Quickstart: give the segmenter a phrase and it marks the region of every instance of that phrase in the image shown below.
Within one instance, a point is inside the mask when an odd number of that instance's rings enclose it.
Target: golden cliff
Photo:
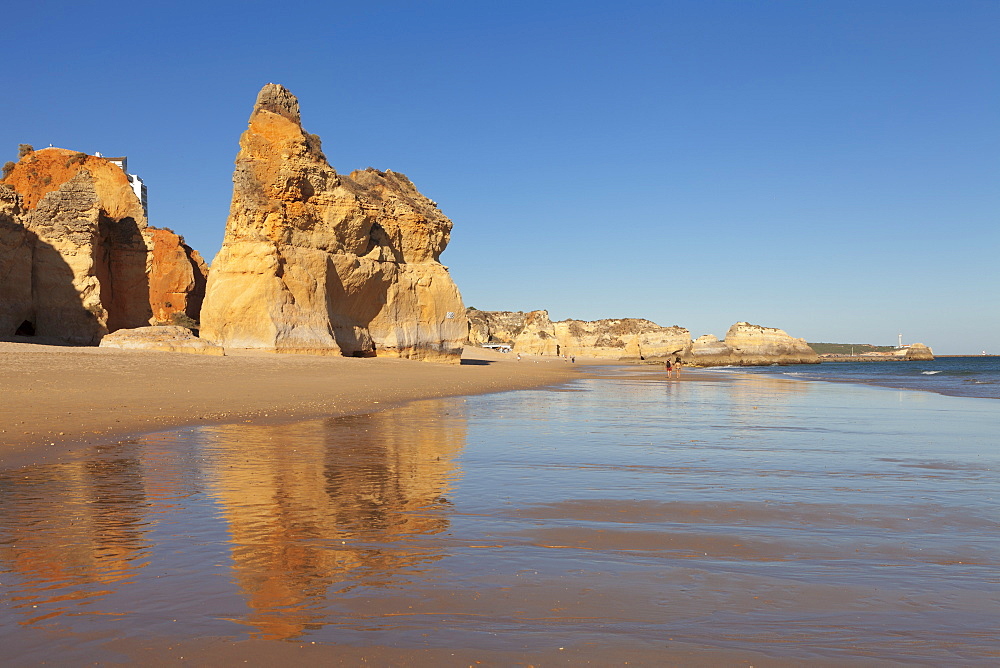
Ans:
[[[142,204],[133,191],[124,171],[116,164],[104,158],[58,148],[25,151],[19,162],[6,170],[0,186],[0,293],[4,298],[0,313],[0,336],[30,335],[54,342],[94,345],[108,332],[174,320],[176,313],[197,320],[206,267],[177,234],[147,226]]]
[[[317,136],[306,133],[301,126],[298,100],[282,86],[268,84],[260,91],[237,155],[232,203],[222,248],[213,262],[202,314],[202,336],[227,347],[367,356],[380,355],[458,363],[468,327],[459,292],[439,257],[448,243],[452,222],[402,174],[368,169],[341,176],[327,163]]]
[[[609,319],[594,321],[567,320],[552,322],[545,310],[526,312],[489,312],[469,309],[469,344],[510,343],[515,351],[528,354],[561,355],[627,360],[657,360],[681,358],[684,363],[694,366],[755,365],[817,363],[819,358],[803,339],[796,339],[779,329],[763,327],[743,322],[733,324],[723,342],[711,335],[704,335],[692,342],[689,331],[679,326],[663,327],[645,319]]]
[[[665,358],[682,353],[691,344],[689,331],[679,326],[662,327],[649,320],[628,318],[591,321],[568,320],[556,322],[550,320],[547,311],[515,312],[489,312],[470,309],[468,313],[469,325],[469,342],[474,345],[492,342],[512,343],[516,351],[529,354],[593,357],[616,359],[652,359]]]
[[[12,187],[0,183],[0,334],[9,336],[13,335],[30,311],[32,300],[31,280],[32,272],[32,244],[27,230],[23,224],[23,212],[22,199]]]

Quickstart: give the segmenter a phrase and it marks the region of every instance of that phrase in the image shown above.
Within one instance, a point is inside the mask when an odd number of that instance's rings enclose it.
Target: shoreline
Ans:
[[[389,358],[354,358],[283,354],[246,350],[227,351],[226,357],[101,348],[54,346],[0,342],[0,362],[4,371],[0,386],[4,399],[0,412],[0,465],[23,465],[45,460],[74,447],[184,427],[243,422],[292,421],[376,411],[414,400],[481,394],[561,384],[584,375],[585,364],[569,364],[559,360],[525,359],[519,362],[488,351],[469,349],[458,366]]]
[[[285,354],[235,349],[221,357],[149,351],[0,342],[0,362],[4,371],[0,384],[4,399],[0,412],[0,466],[20,466],[50,460],[76,447],[186,427],[231,423],[287,422],[384,410],[414,400],[474,395],[558,385],[586,376],[589,365],[621,365],[617,360],[585,359],[573,364],[557,358],[524,355],[522,360],[476,347],[468,347],[459,366],[389,358],[354,358]]]
[[[522,359],[469,345],[460,364],[439,364],[394,358],[361,358],[287,354],[250,350],[230,350],[222,357],[153,351],[0,342],[0,362],[4,371],[0,385],[5,400],[0,408],[0,466],[23,466],[49,460],[81,445],[121,440],[141,435],[204,425],[247,423],[282,423],[387,410],[411,401],[492,393],[559,385],[587,376],[588,366],[633,366],[613,359],[585,358],[572,363],[548,356],[522,355]]]

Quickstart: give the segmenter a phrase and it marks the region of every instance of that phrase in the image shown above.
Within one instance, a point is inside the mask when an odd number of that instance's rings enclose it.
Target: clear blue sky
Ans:
[[[645,2],[521,1],[241,2],[61,2],[34,0],[4,7],[5,56],[0,72],[0,160],[15,159],[18,142],[129,157],[129,166],[148,182],[151,224],[175,229],[211,260],[221,243],[231,192],[232,163],[257,91],[266,82],[282,83],[300,98],[306,130],[320,135],[333,166],[342,172],[370,166],[404,172],[455,222],[451,244],[443,256],[469,305],[492,310],[548,309],[553,318],[643,317],[719,336],[736,320],[777,327],[812,341],[892,343],[922,341],[942,354],[1000,350],[1000,1],[707,0]]]

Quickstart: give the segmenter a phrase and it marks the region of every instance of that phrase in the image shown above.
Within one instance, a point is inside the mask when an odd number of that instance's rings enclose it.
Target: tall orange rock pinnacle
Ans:
[[[327,163],[318,137],[305,132],[301,126],[298,100],[286,88],[270,83],[260,91],[237,155],[232,203],[222,249],[213,262],[202,314],[202,336],[225,346],[365,356],[382,355],[458,363],[467,327],[460,293],[439,258],[449,239],[452,222],[402,174],[368,169],[341,176]]]

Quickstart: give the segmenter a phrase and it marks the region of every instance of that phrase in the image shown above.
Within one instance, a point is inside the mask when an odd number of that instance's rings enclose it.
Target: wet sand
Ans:
[[[557,358],[526,356],[519,363],[513,355],[469,347],[458,366],[385,358],[352,358],[278,354],[245,350],[230,351],[223,357],[156,352],[40,345],[0,342],[0,393],[4,397],[0,411],[0,463],[11,465],[39,461],[77,445],[101,442],[176,427],[207,424],[297,420],[382,410],[411,400],[479,394],[559,384],[582,375],[588,366],[617,363],[609,360],[578,360],[574,365]]]
[[[711,372],[685,374],[693,382],[669,383],[656,367],[587,366],[567,371],[577,382],[504,394],[410,402],[390,410],[303,421],[249,418],[82,445],[53,462],[0,470],[0,643],[12,664],[237,665],[307,664],[420,666],[511,665],[675,665],[692,666],[989,665],[996,656],[997,565],[995,403],[919,393]]]
[[[9,464],[36,460],[75,444],[104,441],[175,427],[217,423],[303,419],[381,410],[410,400],[505,391],[561,383],[577,376],[583,365],[572,365],[556,359],[526,358],[519,363],[509,355],[471,348],[458,366],[385,358],[364,359],[268,353],[244,350],[229,351],[225,357],[108,349],[0,343],[0,392],[4,398],[0,413],[0,462]]]

